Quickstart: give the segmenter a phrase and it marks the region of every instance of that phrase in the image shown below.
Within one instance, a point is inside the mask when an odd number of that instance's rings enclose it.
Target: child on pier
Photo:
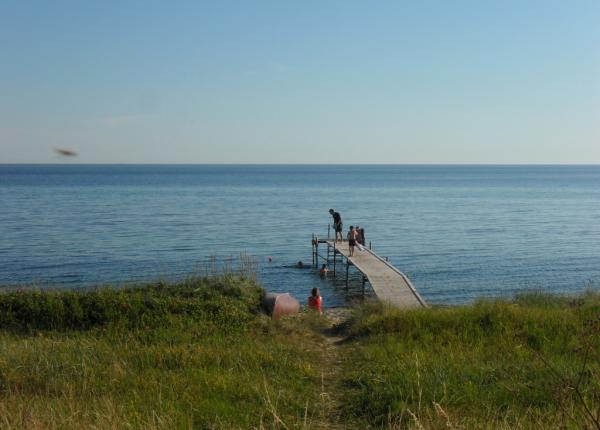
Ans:
[[[323,298],[320,296],[318,288],[314,287],[316,288],[312,288],[311,294],[312,295],[308,297],[308,308],[320,312],[318,313],[322,313],[322,306]]]
[[[350,257],[354,256],[354,251],[356,244],[358,233],[354,228],[355,227],[351,226],[350,227],[348,234],[349,250],[349,255]]]

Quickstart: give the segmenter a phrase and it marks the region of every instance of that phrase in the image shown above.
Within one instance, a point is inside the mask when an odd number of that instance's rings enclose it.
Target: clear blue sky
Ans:
[[[600,0],[572,0],[361,2],[342,1],[262,2],[43,1],[3,0],[0,4],[0,162],[62,162],[52,148],[69,148],[81,154],[72,161],[97,163],[600,163]]]

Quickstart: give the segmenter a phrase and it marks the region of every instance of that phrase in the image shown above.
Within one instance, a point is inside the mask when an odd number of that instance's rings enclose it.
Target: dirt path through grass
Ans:
[[[344,429],[352,427],[341,414],[341,394],[343,391],[342,380],[343,382],[342,369],[343,359],[340,352],[339,344],[345,340],[337,327],[349,317],[349,310],[344,308],[331,310],[326,312],[324,316],[327,322],[319,331],[322,336],[321,355],[322,369],[320,401],[321,405],[318,428],[327,429]]]

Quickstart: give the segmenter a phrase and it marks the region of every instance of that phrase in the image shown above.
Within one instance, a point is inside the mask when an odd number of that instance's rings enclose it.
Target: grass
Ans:
[[[379,304],[368,304],[352,309],[350,319],[333,328],[330,320],[312,314],[272,322],[259,310],[263,291],[254,280],[226,275],[167,284],[162,282],[119,289],[101,289],[85,291],[11,291],[0,294],[0,428],[19,429],[141,428],[146,429],[195,428],[199,429],[436,428],[597,428],[600,411],[600,295],[592,293],[570,298],[531,293],[508,301],[481,301],[471,305],[404,311],[391,309]]]
[[[162,324],[167,320],[177,319],[202,321],[206,324],[215,325],[223,324],[229,329],[245,328],[247,323],[259,312],[262,289],[253,282],[243,279],[225,276],[221,278],[191,278],[176,284],[157,283],[118,289],[110,288],[102,288],[84,291],[55,291],[25,290],[8,292],[0,295],[0,328],[20,332],[36,330],[85,330],[96,327],[109,325],[113,327],[123,325],[130,329],[152,327]]]
[[[317,417],[321,376],[314,341],[294,322],[274,323],[258,311],[262,290],[252,281],[230,277],[189,280],[176,285],[158,284],[120,290],[105,289],[86,292],[13,292],[0,295],[0,427],[34,429],[63,428],[237,428],[308,427]]]
[[[353,358],[344,361],[343,401],[346,418],[361,421],[363,427],[414,428],[598,428],[600,412],[600,295],[589,293],[576,298],[533,294],[521,296],[512,301],[483,301],[467,306],[401,311],[378,305],[366,306],[356,312],[345,331],[350,340],[343,346],[342,355]]]

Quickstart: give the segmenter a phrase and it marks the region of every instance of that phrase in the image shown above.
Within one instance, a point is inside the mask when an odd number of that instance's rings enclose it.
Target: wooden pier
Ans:
[[[313,236],[312,246],[313,250],[313,266],[319,268],[324,262],[334,274],[341,269],[345,270],[346,286],[348,286],[349,278],[349,269],[352,265],[363,274],[363,285],[368,282],[379,299],[399,308],[412,308],[427,307],[427,305],[416,290],[407,276],[392,265],[385,259],[379,256],[368,247],[364,247],[362,252],[355,246],[354,256],[350,257],[348,241],[337,242],[332,239],[319,239]],[[326,248],[326,255],[319,254],[319,245]]]

